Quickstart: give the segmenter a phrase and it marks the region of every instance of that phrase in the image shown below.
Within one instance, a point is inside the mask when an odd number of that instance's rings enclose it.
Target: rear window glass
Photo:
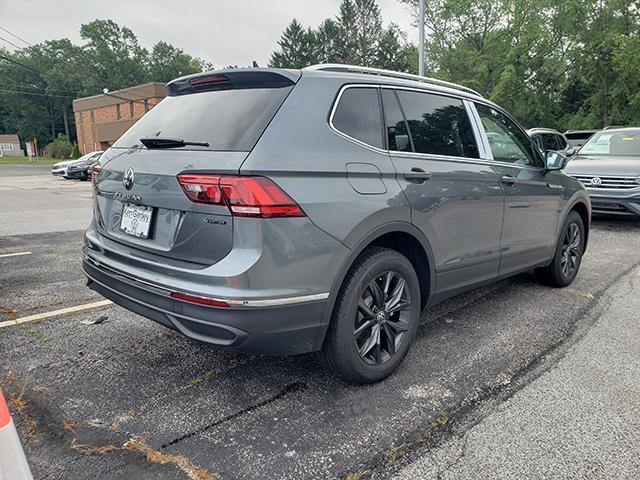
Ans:
[[[614,133],[605,131],[596,134],[589,139],[580,150],[580,154],[589,155],[608,155],[631,156],[638,156],[640,151],[640,132],[618,132]]]
[[[276,88],[255,88],[222,90],[167,97],[145,115],[119,138],[112,147],[117,148],[144,148],[139,139],[152,137],[181,139],[187,141],[210,143],[208,147],[199,147],[187,146],[180,149],[203,149],[226,151],[251,151],[293,86]]]
[[[402,90],[398,90],[397,94],[405,114],[416,153],[421,153],[460,157],[478,158],[479,154],[473,130],[462,101],[458,99],[433,94]]]
[[[382,136],[382,122],[380,105],[377,88],[347,88],[342,94],[334,114],[332,122],[334,127],[341,132],[353,138],[372,146],[379,148],[383,148]]]

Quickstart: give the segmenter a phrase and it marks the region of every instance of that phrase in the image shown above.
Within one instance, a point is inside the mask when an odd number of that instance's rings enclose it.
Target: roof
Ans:
[[[472,99],[481,100],[486,103],[493,104],[476,92],[466,87],[444,81],[398,72],[394,72],[364,67],[359,67],[346,65],[323,64],[325,65],[316,65],[302,69],[303,75],[308,75],[321,76],[344,79],[350,81],[364,83],[371,83],[394,86],[403,86],[425,90],[435,91],[452,95],[466,97]]]
[[[17,134],[0,134],[0,142],[7,143],[18,143],[20,142],[19,138]]]
[[[539,128],[532,128],[526,131],[530,135],[540,133],[547,133],[560,134],[560,132],[554,129],[547,128],[541,127],[537,127]]]
[[[145,84],[129,87],[104,94],[100,94],[76,99],[73,100],[73,108],[74,112],[89,110],[96,108],[120,104],[152,98],[163,98],[166,96],[165,83],[159,82],[150,82]]]

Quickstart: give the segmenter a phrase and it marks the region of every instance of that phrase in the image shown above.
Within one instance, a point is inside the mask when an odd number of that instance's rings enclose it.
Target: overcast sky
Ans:
[[[149,48],[158,41],[163,40],[183,49],[189,54],[211,61],[216,68],[228,65],[250,65],[253,60],[257,60],[260,66],[265,66],[272,51],[277,48],[277,41],[287,24],[295,17],[304,25],[316,27],[324,18],[337,16],[339,0],[184,0],[180,1],[156,0],[0,0],[0,25],[31,43],[37,43],[48,39],[69,38],[75,43],[80,43],[79,26],[95,19],[111,19],[132,29],[143,46]],[[409,8],[397,0],[378,0],[385,25],[393,21],[408,33],[408,39],[417,43],[417,28],[412,27],[412,18]],[[0,36],[20,46],[20,41],[0,30]],[[6,42],[0,39],[0,45],[13,50]]]

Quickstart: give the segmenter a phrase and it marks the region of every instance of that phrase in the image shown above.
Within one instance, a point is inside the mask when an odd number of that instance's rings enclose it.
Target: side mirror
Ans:
[[[566,151],[566,155],[567,157],[571,157],[575,155],[577,153],[578,149],[575,147],[571,147],[567,150]]]
[[[545,164],[546,170],[550,171],[555,170],[560,170],[564,169],[567,163],[568,159],[565,155],[559,152],[555,151],[547,151],[545,154]]]

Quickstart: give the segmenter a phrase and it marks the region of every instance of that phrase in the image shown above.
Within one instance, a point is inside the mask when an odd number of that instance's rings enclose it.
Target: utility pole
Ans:
[[[419,27],[419,75],[424,77],[424,53],[425,33],[424,29],[425,13],[425,0],[419,0],[419,20],[418,18]]]

